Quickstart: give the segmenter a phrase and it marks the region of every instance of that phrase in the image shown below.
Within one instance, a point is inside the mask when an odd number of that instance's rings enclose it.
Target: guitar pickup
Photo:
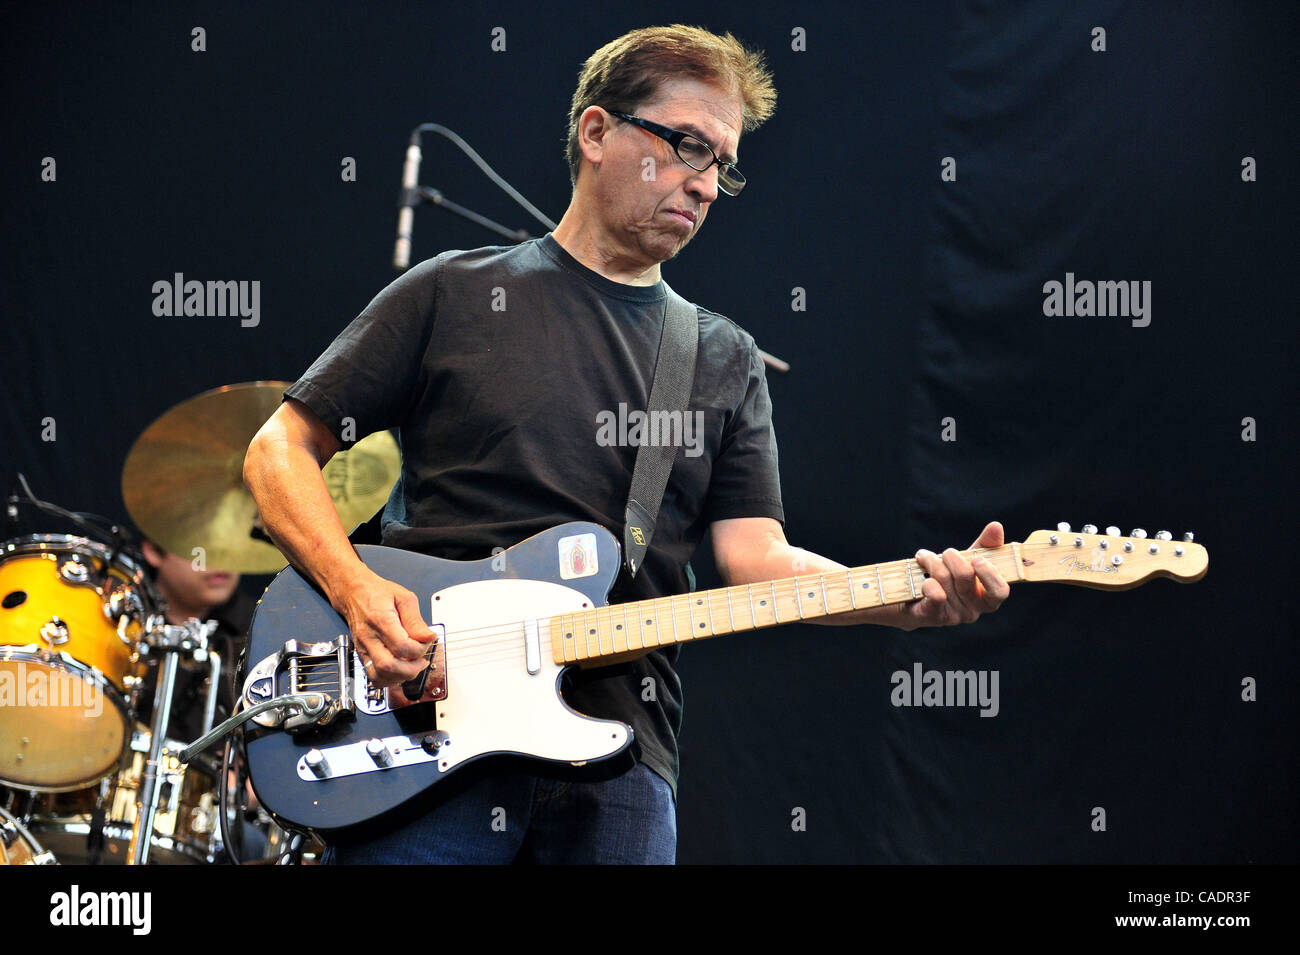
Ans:
[[[325,710],[313,718],[294,708],[283,710],[272,709],[253,718],[254,722],[267,727],[282,727],[291,732],[302,732],[327,726],[343,715],[353,716],[355,712],[354,688],[356,681],[353,667],[355,656],[350,635],[341,633],[335,640],[311,643],[289,640],[279,650],[260,661],[251,669],[242,690],[245,705],[252,705],[285,694],[316,693],[326,697]]]

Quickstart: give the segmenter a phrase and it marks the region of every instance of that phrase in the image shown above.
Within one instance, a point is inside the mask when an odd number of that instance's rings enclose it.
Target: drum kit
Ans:
[[[238,811],[244,796],[237,735],[227,740],[224,759],[205,751],[184,764],[179,757],[187,743],[169,737],[173,691],[179,670],[199,671],[207,682],[202,718],[203,734],[212,729],[224,662],[211,643],[215,621],[168,622],[166,601],[131,538],[108,521],[39,501],[21,474],[7,509],[12,533],[20,504],[76,524],[83,534],[28,534],[0,542],[0,865],[73,863],[186,864],[234,861],[289,864],[311,858],[311,841],[282,829],[260,809]],[[202,554],[206,564],[241,573],[275,573],[287,563],[259,523],[256,506],[241,481],[242,461],[251,438],[280,403],[285,382],[256,382],[221,387],[180,403],[148,427],[134,443],[123,470],[122,489],[128,512],[145,535],[173,554]],[[326,483],[346,528],[366,520],[385,503],[400,468],[400,454],[391,435],[382,431],[340,454],[326,466]],[[154,686],[151,720],[146,726],[142,690]]]

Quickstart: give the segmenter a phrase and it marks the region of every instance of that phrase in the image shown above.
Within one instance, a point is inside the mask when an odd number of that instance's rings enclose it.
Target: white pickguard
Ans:
[[[548,620],[555,615],[589,608],[592,602],[581,592],[550,582],[530,580],[488,580],[462,583],[438,592],[430,598],[431,622],[445,626],[447,697],[437,703],[437,727],[451,738],[437,755],[443,771],[482,754],[505,752],[575,763],[607,757],[626,746],[630,732],[623,723],[584,716],[568,708],[559,695],[558,680],[563,667],[553,661]],[[537,620],[541,670],[531,675],[527,667],[524,621]]]

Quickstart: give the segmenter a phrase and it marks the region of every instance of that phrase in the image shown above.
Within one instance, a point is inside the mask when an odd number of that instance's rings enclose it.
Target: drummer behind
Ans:
[[[235,698],[234,675],[235,665],[244,647],[255,601],[239,589],[240,574],[221,570],[199,571],[185,558],[169,552],[146,538],[141,549],[154,578],[154,585],[165,601],[165,618],[169,624],[179,625],[191,618],[217,621],[218,628],[209,639],[209,647],[219,655],[222,664],[215,721],[220,722],[231,714]],[[207,691],[207,668],[183,666],[178,669],[167,737],[190,743],[204,732],[204,713]],[[154,678],[150,678],[140,709],[147,714],[151,707]]]

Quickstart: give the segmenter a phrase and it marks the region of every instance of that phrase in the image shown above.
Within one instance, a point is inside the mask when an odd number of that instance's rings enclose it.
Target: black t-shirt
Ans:
[[[476,560],[565,521],[592,520],[622,538],[623,516],[638,448],[627,440],[629,413],[646,408],[664,321],[666,286],[637,287],[614,282],[585,267],[548,235],[516,246],[444,253],[413,268],[382,291],[285,394],[309,407],[347,447],[374,430],[396,429],[403,456],[402,473],[383,516],[383,544],[452,559]],[[751,336],[721,315],[699,309],[700,338],[693,392],[650,549],[634,581],[623,570],[610,596],[612,603],[688,592],[687,564],[711,521],[744,517],[783,519],[776,448],[763,364]],[[674,647],[623,665],[573,672],[564,697],[577,711],[630,723],[641,746],[640,759],[675,786],[682,696]]]

